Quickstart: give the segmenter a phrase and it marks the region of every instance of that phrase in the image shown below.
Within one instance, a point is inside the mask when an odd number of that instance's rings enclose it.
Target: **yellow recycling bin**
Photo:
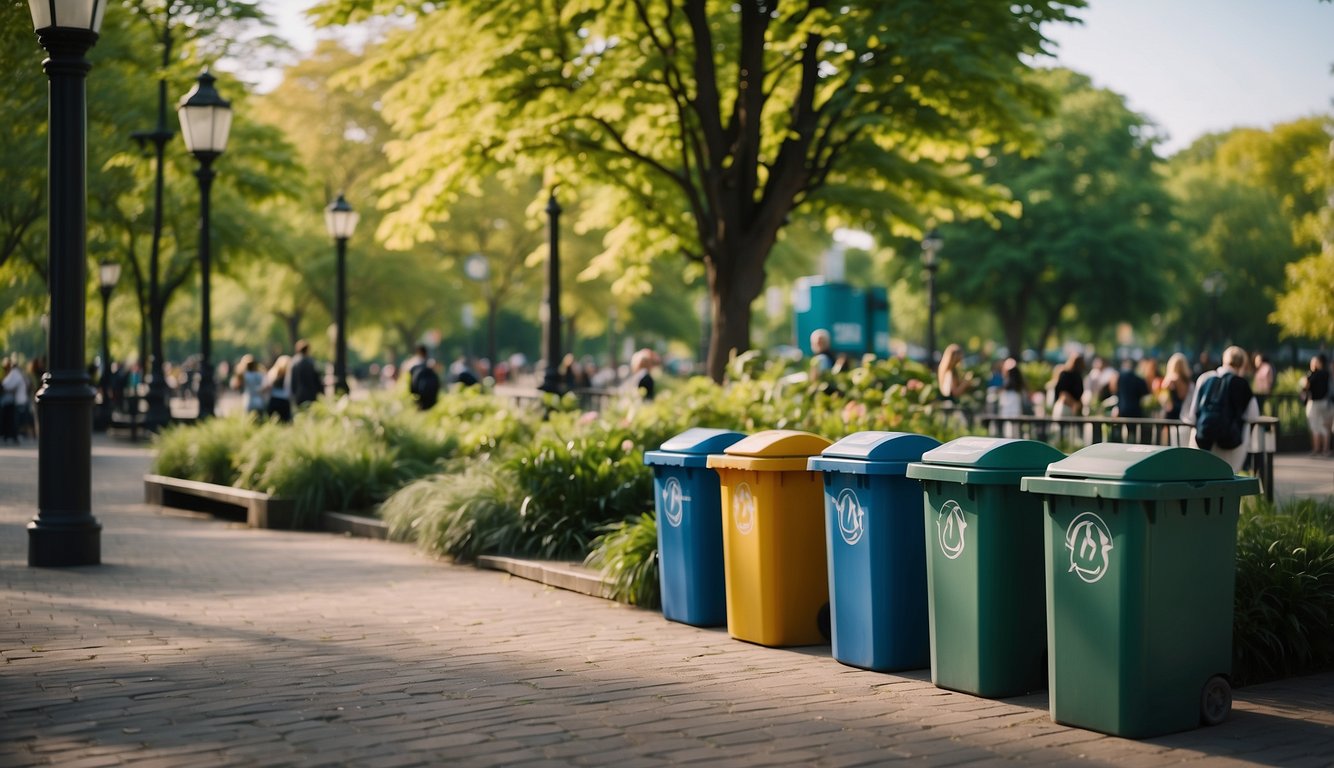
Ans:
[[[725,454],[710,454],[707,464],[720,478],[728,632],[733,638],[768,646],[814,645],[829,642],[829,612],[824,515],[823,473],[807,470],[807,461],[830,445],[830,441],[811,433],[789,430],[769,430],[747,437],[725,449]]]

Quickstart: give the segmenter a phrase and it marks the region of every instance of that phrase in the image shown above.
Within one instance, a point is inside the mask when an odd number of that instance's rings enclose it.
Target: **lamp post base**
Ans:
[[[28,524],[29,543],[28,552],[28,566],[33,567],[64,567],[101,564],[100,535],[103,527],[91,515],[87,515],[87,521],[68,524],[53,523],[41,520],[34,520]]]

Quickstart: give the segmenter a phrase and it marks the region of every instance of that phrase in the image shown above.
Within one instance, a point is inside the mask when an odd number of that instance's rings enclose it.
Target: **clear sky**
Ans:
[[[1091,0],[1080,25],[1048,28],[1049,35],[1059,43],[1057,63],[1088,74],[1096,83],[1126,97],[1130,107],[1158,125],[1169,137],[1162,148],[1165,155],[1179,150],[1204,133],[1242,126],[1264,127],[1305,116],[1334,113],[1334,3],[1315,0]],[[312,35],[300,12],[315,0],[262,0],[280,26],[280,33],[305,50],[311,45]]]
[[[1058,63],[1091,76],[1096,85],[1110,89],[1126,97],[1131,108],[1157,123],[1170,137],[1163,150],[1170,155],[1204,133],[1242,126],[1266,127],[1300,117],[1334,112],[1334,75],[1334,3],[1311,0],[1090,0],[1082,26],[1064,26],[1048,30],[1058,44]]]

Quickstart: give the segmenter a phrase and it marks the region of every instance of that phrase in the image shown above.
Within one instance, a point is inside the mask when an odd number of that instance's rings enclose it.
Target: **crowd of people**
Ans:
[[[1172,354],[1161,374],[1156,360],[1149,358],[1138,361],[1123,359],[1115,368],[1098,356],[1086,364],[1084,355],[1074,354],[1055,368],[1043,391],[1030,393],[1014,357],[999,363],[989,384],[998,415],[1004,419],[1034,414],[1058,419],[1098,414],[1126,418],[1160,418],[1192,425],[1190,444],[1212,450],[1239,468],[1245,459],[1245,447],[1228,438],[1220,442],[1204,438],[1203,417],[1213,409],[1223,409],[1244,425],[1255,422],[1266,399],[1273,394],[1276,369],[1264,354],[1249,355],[1244,349],[1234,346],[1226,348],[1220,365],[1215,367],[1204,355],[1194,369],[1185,354]],[[1327,357],[1322,353],[1312,357],[1301,385],[1314,456],[1329,457],[1334,411]],[[944,400],[955,400],[959,394],[957,345],[952,345],[943,356],[937,382]]]

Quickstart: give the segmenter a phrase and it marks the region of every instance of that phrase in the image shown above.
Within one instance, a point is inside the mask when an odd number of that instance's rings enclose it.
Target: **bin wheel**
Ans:
[[[1201,723],[1207,726],[1219,725],[1226,720],[1230,712],[1232,704],[1232,693],[1230,684],[1223,676],[1215,675],[1208,680],[1203,688],[1201,696]]]
[[[832,636],[831,631],[831,610],[830,605],[827,601],[820,609],[817,615],[817,623],[818,629],[822,637],[827,641],[831,640]]]

